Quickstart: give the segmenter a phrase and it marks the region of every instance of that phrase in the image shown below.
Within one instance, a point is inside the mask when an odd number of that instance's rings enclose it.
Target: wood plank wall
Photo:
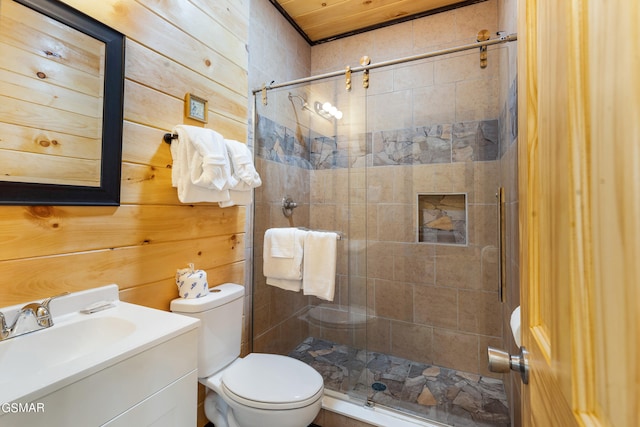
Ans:
[[[125,34],[127,38],[121,207],[0,206],[0,307],[24,302],[68,291],[76,291],[115,283],[120,286],[122,300],[167,310],[170,300],[178,296],[174,280],[176,269],[185,267],[190,262],[207,271],[210,285],[229,281],[244,283],[245,207],[223,208],[213,204],[181,205],[171,184],[171,158],[169,146],[162,141],[163,134],[183,122],[183,101],[185,93],[189,92],[209,100],[209,126],[228,138],[247,141],[248,57],[247,53],[249,10],[248,0],[127,0],[103,0],[99,1],[63,0],[68,4]],[[200,409],[198,425],[206,423]]]

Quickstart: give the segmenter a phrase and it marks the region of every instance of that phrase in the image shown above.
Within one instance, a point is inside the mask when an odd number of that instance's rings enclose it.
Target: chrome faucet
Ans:
[[[61,294],[47,298],[40,303],[29,303],[19,310],[12,324],[8,327],[6,321],[4,314],[0,313],[0,341],[8,339],[28,333],[53,326],[53,321],[49,306],[53,299],[69,294],[69,291]]]

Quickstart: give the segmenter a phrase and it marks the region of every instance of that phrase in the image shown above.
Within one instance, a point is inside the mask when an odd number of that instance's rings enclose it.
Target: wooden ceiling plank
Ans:
[[[380,24],[413,15],[436,9],[453,5],[462,1],[458,0],[382,0],[371,7],[372,3],[368,7],[361,1],[356,0],[338,7],[331,8],[327,7],[318,12],[312,13],[296,18],[296,22],[305,32],[311,40],[316,41]]]
[[[287,13],[291,17],[295,20],[297,17],[314,12],[343,3],[348,3],[354,0],[315,0],[311,1],[307,0],[277,0],[280,5]]]

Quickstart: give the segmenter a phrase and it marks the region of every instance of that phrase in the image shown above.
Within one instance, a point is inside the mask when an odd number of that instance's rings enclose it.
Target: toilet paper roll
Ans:
[[[510,320],[510,325],[514,339],[515,343],[519,348],[521,345],[521,325],[520,306],[517,306],[512,313]]]
[[[207,281],[207,273],[202,270],[194,270],[194,264],[189,264],[189,268],[178,269],[176,273],[176,284],[177,284],[180,297],[187,299],[192,298],[198,298],[206,295],[209,293],[209,289]]]

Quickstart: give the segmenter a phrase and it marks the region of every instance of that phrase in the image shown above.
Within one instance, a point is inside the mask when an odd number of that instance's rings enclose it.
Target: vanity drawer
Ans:
[[[112,421],[116,421],[117,417],[164,390],[171,391],[176,382],[176,387],[186,387],[189,382],[191,389],[186,395],[195,418],[197,405],[197,329],[193,329],[77,381],[32,402],[33,412],[17,412],[5,411],[0,418],[0,424],[4,427],[37,427],[100,426]],[[138,413],[155,406],[150,402],[134,411]]]

